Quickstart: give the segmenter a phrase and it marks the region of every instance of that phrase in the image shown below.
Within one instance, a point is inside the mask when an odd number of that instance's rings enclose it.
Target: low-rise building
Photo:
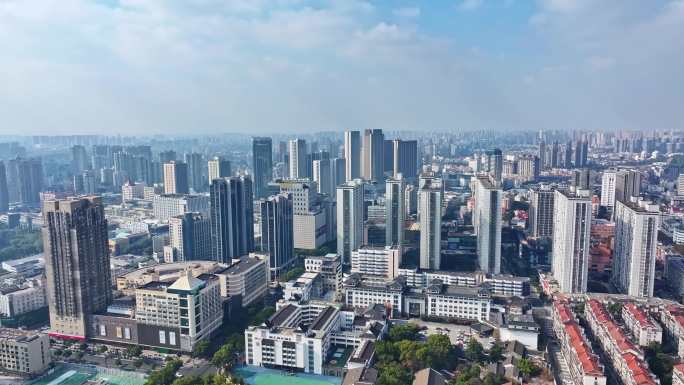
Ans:
[[[440,280],[445,284],[458,286],[475,287],[485,283],[489,284],[492,294],[502,296],[516,296],[523,297],[529,295],[530,291],[530,281],[528,277],[523,277],[501,274],[486,274],[482,271],[474,272],[466,272],[412,269],[410,268],[401,268],[397,271],[399,275],[405,277],[406,281],[409,286],[420,287],[425,287],[433,280]]]
[[[342,265],[339,256],[333,252],[324,256],[309,256],[305,258],[304,263],[305,271],[310,272],[319,273],[321,278],[322,290],[325,292],[331,291],[341,295],[342,293],[342,280],[343,282]]]
[[[44,283],[42,279],[34,279],[20,286],[16,286],[0,289],[0,316],[5,317],[15,317],[48,306],[46,293]]]
[[[240,297],[242,306],[245,307],[262,300],[268,290],[269,275],[268,266],[265,258],[260,258],[253,254],[252,255],[233,260],[230,266],[215,272],[219,279],[222,297]]]
[[[30,376],[39,374],[48,368],[51,362],[49,337],[47,335],[29,331],[24,331],[16,329],[0,328],[0,369],[11,372]]]
[[[381,247],[364,246],[352,251],[351,262],[351,272],[366,275],[383,277],[392,280],[398,276],[399,267],[401,259],[401,246],[387,246]]]
[[[626,328],[628,329],[633,336],[635,341],[641,346],[647,346],[654,342],[661,343],[662,339],[662,329],[644,310],[633,303],[626,303],[622,309],[622,318]]]
[[[684,360],[684,307],[679,305],[672,304],[665,307],[664,311],[661,314],[661,321],[664,327],[667,337],[676,344],[679,358]]]
[[[672,385],[684,385],[684,363],[676,364],[673,368],[672,381]]]

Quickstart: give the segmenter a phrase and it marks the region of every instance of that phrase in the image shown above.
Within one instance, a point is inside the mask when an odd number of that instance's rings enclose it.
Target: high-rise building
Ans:
[[[209,219],[200,213],[195,212],[193,213],[186,213],[169,219],[169,247],[172,254],[172,260],[167,262],[198,260],[209,260],[212,258],[211,237],[211,229]]]
[[[252,137],[252,163],[254,178],[254,186],[255,198],[259,199],[267,197],[268,195],[266,187],[273,177],[272,140],[270,137]]]
[[[589,267],[590,231],[591,223],[592,204],[587,190],[576,192],[556,190],[554,199],[555,214],[554,218],[552,264],[553,274],[559,285],[561,293],[584,293],[587,289],[587,279]]]
[[[477,251],[480,269],[487,273],[500,274],[501,256],[501,238],[502,216],[502,191],[500,185],[494,182],[492,177],[483,175],[477,178],[475,185],[475,204],[473,212],[473,222],[476,228],[477,240]]]
[[[270,275],[272,280],[277,279],[290,268],[295,260],[294,248],[293,207],[293,203],[290,194],[282,193],[259,201],[260,209],[260,228],[261,232],[260,243],[261,252],[269,254],[269,261]]]
[[[29,205],[38,205],[40,202],[40,193],[43,188],[43,169],[41,159],[37,158],[24,159],[22,158],[16,158],[8,161],[6,165],[8,191],[9,201]]]
[[[176,152],[172,150],[167,150],[159,153],[159,162],[162,164],[173,162],[178,160]]]
[[[573,170],[572,175],[571,186],[578,190],[591,190],[592,186],[591,177],[591,171],[587,168],[582,168],[584,169]]]
[[[313,181],[317,183],[318,193],[325,194],[331,197],[336,186],[333,186],[332,174],[332,170],[329,158],[320,160],[313,160]]]
[[[502,183],[503,171],[503,158],[502,151],[498,148],[496,149],[489,150],[484,153],[483,167],[484,167],[483,171],[490,175],[495,183],[500,185]]]
[[[551,158],[550,160],[552,169],[553,168],[558,168],[561,162],[560,161],[560,150],[558,141],[553,141],[551,152]]]
[[[441,228],[442,212],[443,188],[442,179],[433,175],[421,175],[419,183],[418,198],[418,212],[420,227],[420,268],[439,270],[441,265]]]
[[[612,279],[619,291],[630,296],[643,297],[652,297],[655,277],[656,246],[659,221],[659,214],[657,206],[644,202],[626,202],[616,201],[614,214],[615,222],[615,248],[612,266]]]
[[[189,194],[188,171],[187,163],[173,161],[164,164],[164,194]]]
[[[344,147],[345,169],[346,181],[350,181],[361,177],[361,146],[360,131],[345,131],[344,140]]]
[[[9,208],[9,196],[7,180],[6,168],[4,163],[0,160],[0,214],[8,212]]]
[[[568,141],[566,144],[565,148],[564,157],[564,168],[568,169],[572,168],[573,162],[573,150],[572,141]]]
[[[153,216],[161,221],[167,221],[172,217],[185,214],[187,212],[198,212],[208,216],[209,212],[209,199],[206,195],[194,194],[196,195],[182,194],[164,194],[160,195],[153,195],[152,200]],[[143,185],[143,194],[145,194],[146,187]]]
[[[337,251],[344,265],[349,265],[351,261],[351,253],[359,247],[362,243],[363,236],[364,210],[364,187],[361,180],[356,179],[337,186]]]
[[[538,157],[540,162],[540,166],[543,170],[544,169],[548,168],[550,162],[547,156],[548,153],[546,145],[546,143],[543,139],[539,141]]]
[[[294,179],[304,178],[308,177],[307,172],[308,169],[307,164],[307,154],[306,141],[302,139],[294,139],[289,141],[289,178]]]
[[[209,185],[215,179],[229,177],[232,175],[231,165],[230,161],[219,157],[215,157],[208,161],[208,175]]]
[[[402,174],[403,178],[411,183],[415,183],[417,177],[418,161],[418,145],[416,140],[410,140],[406,141],[404,140],[396,139],[392,141],[393,145],[393,174],[394,178],[398,178],[398,174]]]
[[[81,145],[76,145],[71,148],[72,156],[72,172],[75,174],[79,174],[84,171],[90,169],[90,164],[85,147]]]
[[[577,168],[583,168],[587,166],[588,148],[588,144],[587,140],[577,140],[575,148],[575,155],[574,166]]]
[[[630,170],[620,170],[616,173],[615,182],[615,201],[626,202],[630,202],[632,198],[636,198],[640,196],[641,175],[638,170],[628,169]]]
[[[219,262],[228,263],[233,259],[243,256],[254,250],[252,180],[247,176],[234,177],[214,179],[210,187],[211,231],[212,237],[212,255]]]
[[[386,246],[403,246],[404,238],[404,226],[406,210],[405,207],[405,183],[401,175],[397,179],[391,178],[386,181],[385,207]]]
[[[680,174],[677,179],[676,189],[678,197],[679,196],[684,196],[684,174]],[[1,184],[1,180],[0,182]],[[1,185],[0,187],[1,189]]]
[[[600,205],[605,207],[609,207],[611,208],[615,206],[615,198],[616,176],[617,171],[613,169],[604,171],[602,178],[601,196]]]
[[[345,183],[346,179],[346,159],[342,158],[332,158],[331,161],[331,184],[334,192],[339,185]],[[336,199],[336,193],[330,195],[333,200]]]
[[[101,197],[91,197],[76,199],[48,201],[43,202],[43,236],[51,333],[51,336],[73,338],[83,340],[91,334],[90,317],[93,313],[105,310],[112,298],[107,222]]]
[[[380,183],[384,182],[384,135],[381,129],[365,129],[361,149],[362,157],[361,155],[362,176],[365,180]]]
[[[195,193],[201,192],[205,190],[206,183],[204,183],[205,179],[203,175],[204,162],[201,154],[192,152],[194,153],[186,153],[184,157],[185,162],[187,165],[188,174],[189,186]]]
[[[554,209],[554,203],[555,191],[547,185],[542,185],[538,188],[530,190],[529,217],[529,230],[532,237],[553,237]]]

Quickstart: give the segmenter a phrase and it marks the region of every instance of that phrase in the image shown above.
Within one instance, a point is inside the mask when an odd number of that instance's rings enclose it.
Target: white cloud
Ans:
[[[402,18],[416,18],[420,16],[421,15],[421,11],[419,7],[401,7],[403,8],[398,8],[392,11],[395,16]]]
[[[478,8],[483,4],[483,0],[464,0],[459,4],[458,5],[458,9],[462,11],[470,11],[474,10]]]

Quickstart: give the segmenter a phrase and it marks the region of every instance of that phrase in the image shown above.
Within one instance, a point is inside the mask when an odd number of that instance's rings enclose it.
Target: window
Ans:
[[[121,338],[123,337],[122,328],[117,326],[115,330],[116,330],[116,336],[117,338]]]
[[[166,344],[166,339],[165,332],[163,331],[159,331],[159,340],[160,344]]]
[[[106,336],[106,329],[105,325],[100,325],[100,336]]]
[[[169,344],[172,345],[176,345],[176,336],[175,332],[169,332]]]
[[[131,337],[130,328],[124,328],[124,338],[127,339],[131,339]]]

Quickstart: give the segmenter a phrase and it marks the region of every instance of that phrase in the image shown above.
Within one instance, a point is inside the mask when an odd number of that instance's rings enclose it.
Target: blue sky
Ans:
[[[33,133],[164,133],[183,134],[233,132],[263,133],[375,128],[391,130],[546,129],[679,129],[684,121],[684,0],[283,0],[0,0],[0,134]]]

